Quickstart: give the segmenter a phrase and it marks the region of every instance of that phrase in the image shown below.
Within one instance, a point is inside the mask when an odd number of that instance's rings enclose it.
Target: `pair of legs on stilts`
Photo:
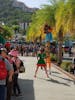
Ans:
[[[45,59],[46,65],[47,69],[48,67],[49,73],[50,75],[51,73],[51,63],[50,56]]]
[[[46,65],[47,68],[48,66],[49,74],[51,74],[51,63],[47,62]]]
[[[37,66],[37,68],[36,68],[34,77],[36,77],[37,72],[39,68],[40,67],[44,68],[45,72],[47,76],[48,79],[49,77],[47,71],[47,70],[46,66]]]

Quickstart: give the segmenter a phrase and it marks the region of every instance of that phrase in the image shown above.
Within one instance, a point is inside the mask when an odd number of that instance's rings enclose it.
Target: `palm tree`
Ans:
[[[74,28],[75,24],[75,9],[74,11],[75,7],[75,1],[73,0],[67,0],[67,2],[64,1],[66,0],[62,1],[59,0],[58,4],[58,8],[56,9],[56,13],[55,17],[56,21],[56,32],[60,34],[59,36],[58,34],[58,42],[59,46],[58,44],[59,49],[58,54],[58,63],[61,63],[62,61],[62,50],[63,36],[64,35],[67,33],[68,33],[72,34],[72,32],[74,36],[75,34],[75,26]],[[63,28],[63,30],[61,30],[61,25]]]
[[[58,55],[59,55],[58,58],[60,61],[57,62],[63,62],[61,61],[62,59],[62,55],[61,57],[62,53],[62,50],[63,36],[64,35],[68,32],[71,34],[75,35],[75,0],[49,0],[51,4],[52,5],[48,5],[44,6],[33,15],[32,19],[32,23],[29,30],[28,35],[31,39],[34,35],[34,38],[38,37],[39,35],[40,37],[41,31],[40,33],[40,28],[43,27],[46,22],[51,26],[52,26],[54,30],[53,35],[54,35],[58,38],[59,46],[60,44],[59,48],[60,50],[58,51],[60,51]],[[59,35],[56,34],[59,33]],[[43,36],[45,36],[44,33]]]

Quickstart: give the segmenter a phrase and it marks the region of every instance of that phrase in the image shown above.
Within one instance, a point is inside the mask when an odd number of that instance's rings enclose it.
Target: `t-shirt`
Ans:
[[[4,59],[6,65],[7,71],[13,70],[13,67],[7,59]],[[5,80],[0,80],[0,85],[5,85],[6,84],[6,80],[4,79]],[[2,60],[2,56],[0,56],[0,60]]]

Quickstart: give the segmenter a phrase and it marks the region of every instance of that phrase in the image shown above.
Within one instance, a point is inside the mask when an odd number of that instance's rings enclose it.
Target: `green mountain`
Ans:
[[[3,22],[7,24],[18,24],[20,22],[31,21],[31,17],[33,13],[38,9],[34,8],[28,8],[24,3],[20,2],[19,2],[16,0],[0,0],[0,22]]]

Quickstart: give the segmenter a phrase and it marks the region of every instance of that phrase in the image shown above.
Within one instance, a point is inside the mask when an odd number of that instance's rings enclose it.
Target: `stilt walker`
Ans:
[[[53,41],[52,33],[52,29],[49,25],[45,24],[44,28],[44,32],[46,35],[45,41],[46,41],[45,47],[46,57],[46,61],[45,59],[46,63],[46,66],[48,66],[50,75],[51,73],[51,66],[50,53],[50,43],[54,42]]]

